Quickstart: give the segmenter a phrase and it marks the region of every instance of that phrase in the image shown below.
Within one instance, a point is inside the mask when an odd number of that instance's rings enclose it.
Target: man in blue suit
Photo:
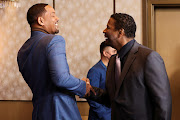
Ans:
[[[32,118],[34,120],[82,120],[76,102],[75,95],[82,97],[90,91],[91,87],[88,82],[84,82],[88,79],[85,78],[82,80],[74,77],[70,74],[68,64],[66,58],[65,41],[63,37],[58,35],[53,35],[59,32],[58,28],[58,24],[59,18],[57,17],[53,8],[47,4],[40,3],[34,5],[28,10],[27,15],[27,20],[31,28],[31,36],[24,44],[19,50],[17,59],[18,63],[19,69],[23,77],[31,89],[33,96],[32,103],[33,101],[33,108],[34,106]]]
[[[100,52],[101,58],[98,63],[95,64],[88,72],[87,79],[88,77],[92,86],[97,87],[102,89],[106,89],[105,88],[106,72],[108,63],[111,56],[115,54],[116,54],[117,50],[113,48],[105,43],[105,41],[103,41],[100,46]],[[90,106],[89,115],[88,119],[91,120],[111,120],[111,110],[110,108],[105,106],[105,105],[100,104],[94,101],[88,100],[88,102]]]

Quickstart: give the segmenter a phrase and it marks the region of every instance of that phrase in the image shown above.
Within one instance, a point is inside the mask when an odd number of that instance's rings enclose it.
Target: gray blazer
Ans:
[[[163,60],[160,55],[156,52],[150,49],[135,42],[132,48],[129,53],[119,80],[116,89],[115,86],[114,72],[115,68],[115,56],[112,56],[109,62],[106,75],[106,92],[96,88],[97,96],[89,99],[95,99],[101,103],[109,105],[112,109],[112,120],[171,120],[172,101],[169,82],[165,67]]]

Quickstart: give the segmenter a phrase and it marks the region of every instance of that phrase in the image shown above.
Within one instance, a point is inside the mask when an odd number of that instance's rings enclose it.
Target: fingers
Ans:
[[[92,91],[95,96],[96,94],[96,92],[95,91],[90,84],[90,80],[87,78],[82,78],[82,80],[86,82],[86,90],[85,97],[91,96],[90,95],[90,91]]]
[[[91,91],[90,93],[91,90],[93,94],[96,95],[96,92],[95,91],[90,84],[86,84],[86,92],[85,97],[89,97],[91,95]]]
[[[89,82],[90,85],[90,80],[87,78],[86,77],[86,82]]]
[[[92,88],[92,85],[90,89],[92,91],[95,96],[96,94],[95,90]]]
[[[83,81],[91,83],[89,82],[91,81],[87,78],[82,78]]]
[[[82,80],[86,82],[87,80],[86,79],[88,78],[82,78]]]
[[[90,85],[90,82],[86,82],[87,85]]]
[[[89,96],[90,94],[90,87],[91,87],[89,82],[87,83],[86,81],[86,92],[85,96]]]

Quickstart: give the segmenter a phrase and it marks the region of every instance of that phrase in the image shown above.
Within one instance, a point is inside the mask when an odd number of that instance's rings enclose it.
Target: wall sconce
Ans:
[[[19,0],[0,0],[0,8],[14,7],[19,8],[17,7],[21,7],[20,6]]]

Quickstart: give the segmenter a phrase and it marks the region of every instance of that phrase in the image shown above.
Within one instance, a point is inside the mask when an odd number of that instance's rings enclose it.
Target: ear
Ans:
[[[107,57],[108,54],[106,50],[103,51],[103,56]]]
[[[38,17],[38,19],[37,20],[39,25],[43,26],[44,24],[44,18],[42,17]]]
[[[119,34],[121,35],[125,35],[124,30],[123,28],[119,30]]]

